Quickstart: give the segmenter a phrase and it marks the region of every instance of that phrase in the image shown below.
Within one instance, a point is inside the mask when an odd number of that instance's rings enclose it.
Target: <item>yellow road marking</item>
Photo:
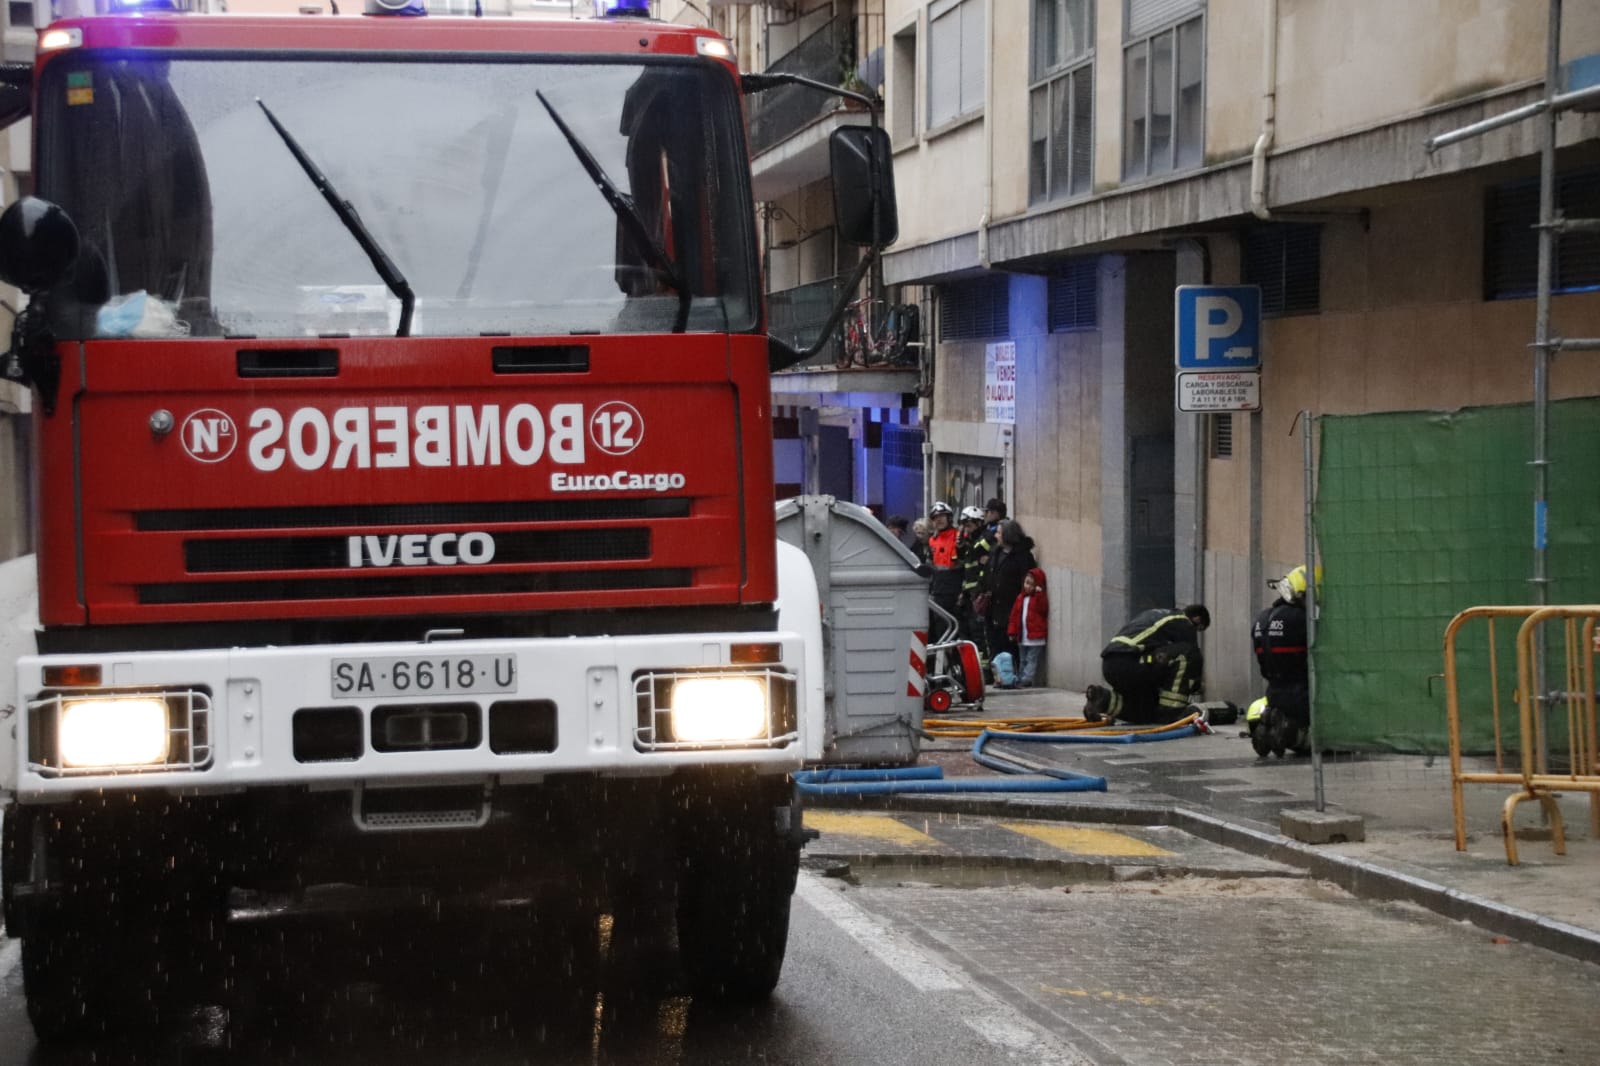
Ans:
[[[870,838],[912,847],[943,847],[940,842],[927,834],[907,826],[890,816],[874,814],[854,814],[823,811],[805,811],[804,824],[825,834]]]
[[[1026,823],[1002,823],[1003,828],[1035,839],[1061,850],[1079,854],[1119,856],[1168,856],[1175,853],[1129,835],[1113,831]]]
[[[1046,985],[1040,985],[1042,990],[1053,994],[1084,998],[1095,997],[1148,1006],[1156,1006],[1163,1005],[1164,1001],[1158,997],[1146,995],[1134,995],[1108,990],[1092,991],[1080,988],[1065,988]]]

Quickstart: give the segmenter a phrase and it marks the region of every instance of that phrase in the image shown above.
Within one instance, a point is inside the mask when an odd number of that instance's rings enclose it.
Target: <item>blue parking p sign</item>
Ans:
[[[1256,286],[1185,285],[1176,288],[1175,337],[1176,364],[1179,369],[1203,371],[1235,371],[1259,369],[1261,362],[1260,339],[1260,289]]]

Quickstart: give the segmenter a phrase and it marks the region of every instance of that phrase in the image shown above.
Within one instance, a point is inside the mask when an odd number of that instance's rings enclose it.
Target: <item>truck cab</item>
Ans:
[[[574,22],[347,16],[219,16],[170,13],[71,19],[43,30],[31,83],[37,193],[0,217],[0,276],[29,292],[5,367],[36,393],[37,623],[12,659],[15,736],[0,744],[7,933],[22,937],[30,1017],[44,1038],[117,1026],[130,983],[177,996],[200,929],[223,929],[242,896],[294,902],[319,883],[390,887],[586,901],[581,916],[673,913],[686,973],[706,996],[764,997],[779,978],[801,835],[788,775],[820,751],[823,670],[816,587],[802,555],[775,540],[769,369],[739,77],[726,43],[710,32],[629,18]],[[115,943],[132,964],[111,975],[95,963]]]

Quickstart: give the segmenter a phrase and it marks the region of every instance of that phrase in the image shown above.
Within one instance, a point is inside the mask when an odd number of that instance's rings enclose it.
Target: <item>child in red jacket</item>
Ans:
[[[1014,603],[1008,627],[1008,635],[1018,647],[1020,660],[1016,687],[1030,687],[1034,685],[1039,665],[1046,642],[1049,605],[1045,587],[1046,579],[1042,569],[1034,568],[1029,570],[1023,581],[1022,591]]]

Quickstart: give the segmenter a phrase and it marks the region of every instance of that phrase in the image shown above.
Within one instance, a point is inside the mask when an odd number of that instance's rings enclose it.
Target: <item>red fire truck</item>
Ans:
[[[751,999],[768,994],[780,975],[801,836],[788,775],[820,750],[823,654],[815,581],[801,554],[775,541],[769,372],[798,354],[766,335],[741,95],[771,82],[740,77],[726,42],[708,31],[625,17],[569,22],[404,16],[314,14],[279,17],[137,12],[62,21],[42,31],[32,70],[0,72],[0,106],[35,119],[35,191],[0,217],[0,277],[30,294],[3,370],[32,389],[37,516],[37,624],[16,629],[0,750],[6,932],[21,939],[29,1016],[44,1038],[115,1026],[179,990],[244,898],[294,901],[323,884],[418,887],[434,900],[497,889],[504,899],[562,900],[569,916],[674,914],[683,970],[701,995]],[[894,227],[885,137],[863,128],[834,142],[840,227],[872,239]]]

